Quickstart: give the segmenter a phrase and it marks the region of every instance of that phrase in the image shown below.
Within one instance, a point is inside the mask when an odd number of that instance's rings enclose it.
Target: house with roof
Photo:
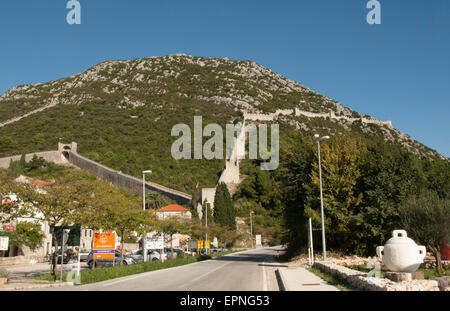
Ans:
[[[190,210],[186,208],[176,204],[172,204],[156,210],[156,215],[158,220],[161,220],[173,218],[177,218],[181,221],[185,220],[189,220],[192,218],[192,214]],[[187,247],[187,241],[190,237],[186,235],[182,234],[174,234],[172,241],[167,235],[165,238],[165,247]],[[149,237],[156,237],[158,233],[153,232],[149,234]]]
[[[184,219],[191,219],[192,215],[189,209],[186,208],[179,205],[169,205],[164,207],[157,210],[156,209],[156,214],[158,219],[165,219],[173,217],[178,217]]]

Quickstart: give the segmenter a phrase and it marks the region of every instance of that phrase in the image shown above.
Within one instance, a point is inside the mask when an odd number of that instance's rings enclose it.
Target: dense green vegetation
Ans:
[[[426,190],[417,195],[412,196],[403,201],[399,209],[400,222],[403,228],[413,236],[420,245],[425,245],[427,249],[431,251],[437,260],[437,269],[443,269],[440,253],[440,245],[448,243],[450,238],[450,198],[440,198],[436,192]]]
[[[384,244],[391,236],[392,230],[403,228],[399,214],[400,208],[408,198],[426,191],[434,193],[445,209],[449,211],[450,167],[449,162],[416,157],[396,144],[386,142],[380,137],[361,137],[358,132],[351,132],[346,135],[333,137],[330,141],[323,143],[321,147],[325,218],[328,249],[353,254],[374,256],[376,246]],[[237,216],[248,217],[250,209],[255,211],[255,233],[262,232],[276,243],[280,241],[288,245],[288,252],[292,257],[305,250],[307,240],[306,221],[311,216],[314,229],[320,229],[320,204],[317,155],[317,145],[309,134],[301,132],[291,132],[287,134],[287,128],[281,128],[280,168],[271,172],[264,172],[259,170],[258,162],[246,161],[243,170],[248,176],[241,184],[234,197]],[[421,240],[412,230],[410,236],[414,239]],[[441,227],[445,225],[445,220],[439,222]],[[317,249],[321,249],[321,245],[317,244]]]
[[[91,103],[83,105],[61,105],[10,125],[9,129],[0,128],[0,156],[3,156],[56,149],[59,137],[68,142],[74,141],[78,142],[78,152],[92,160],[134,176],[141,177],[142,170],[151,169],[153,173],[150,180],[162,185],[190,193],[199,181],[201,187],[214,187],[224,165],[223,161],[217,160],[208,161],[196,160],[176,160],[171,157],[171,145],[177,138],[171,136],[171,130],[174,125],[181,123],[187,124],[193,129],[194,115],[210,115],[210,107],[208,113],[189,110],[182,114],[174,110],[167,109],[155,110],[148,110],[141,107],[134,110],[124,110],[108,104]],[[215,122],[225,124],[229,117],[213,119],[203,118],[204,125]],[[135,120],[130,116],[139,116]],[[79,115],[84,111],[84,117]]]
[[[222,226],[229,227],[236,230],[236,222],[235,209],[232,202],[230,194],[227,187],[225,183],[221,183],[217,186],[216,190],[214,202],[214,222]]]

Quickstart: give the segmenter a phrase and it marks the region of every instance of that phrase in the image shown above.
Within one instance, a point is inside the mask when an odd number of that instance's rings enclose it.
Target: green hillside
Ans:
[[[173,160],[170,147],[177,137],[171,137],[171,130],[174,125],[185,122],[193,129],[194,116],[202,116],[204,126],[210,123],[226,124],[241,121],[244,113],[271,113],[279,109],[295,109],[317,113],[328,113],[332,111],[338,116],[357,118],[368,117],[343,106],[334,100],[317,93],[298,83],[287,79],[251,61],[235,61],[178,55],[172,55],[127,61],[110,61],[99,64],[80,74],[47,83],[14,88],[0,96],[0,123],[53,103],[57,105],[0,128],[0,157],[31,152],[55,149],[60,137],[64,142],[77,141],[79,154],[123,172],[140,178],[143,169],[152,169],[151,181],[192,194],[198,182],[199,188],[214,187],[225,164],[223,160]],[[397,130],[386,126],[326,118],[286,115],[276,119],[280,126],[280,167],[274,172],[260,172],[257,161],[243,160],[241,173],[247,176],[234,197],[238,217],[247,217],[249,210],[256,210],[255,229],[265,233],[275,243],[283,240],[299,247],[304,244],[304,222],[307,216],[317,221],[316,150],[312,135],[317,133],[334,137],[324,145],[324,179],[325,200],[333,214],[326,225],[336,229],[335,240],[330,240],[330,247],[342,245],[347,250],[354,251],[363,246],[369,249],[384,239],[397,221],[395,210],[406,197],[428,190],[437,192],[441,198],[449,198],[449,164],[448,159]],[[357,236],[355,244],[350,243],[350,232]]]

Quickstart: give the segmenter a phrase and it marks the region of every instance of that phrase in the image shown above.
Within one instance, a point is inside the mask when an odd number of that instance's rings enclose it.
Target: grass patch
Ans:
[[[430,268],[426,269],[424,268],[420,268],[419,270],[424,272],[424,275],[425,279],[432,279],[438,277],[446,276],[450,276],[450,267],[448,266],[444,266],[442,270],[438,270],[435,268]]]
[[[345,277],[340,276],[331,274],[331,273],[324,271],[316,267],[307,268],[307,271],[308,270],[316,275],[326,282],[342,291],[349,291],[358,290],[350,286]]]
[[[170,268],[215,258],[236,252],[237,251],[227,251],[229,252],[220,253],[213,256],[201,256],[195,257],[191,256],[185,257],[178,257],[174,259],[167,260],[163,262],[159,261],[154,261],[123,266],[118,266],[98,267],[93,270],[89,269],[81,271],[81,284],[77,285],[82,285],[99,282],[131,275],[153,271]],[[51,274],[45,274],[45,275],[34,277],[39,280],[53,281],[60,279],[60,275],[55,276]],[[66,282],[68,273],[63,273],[63,281]]]

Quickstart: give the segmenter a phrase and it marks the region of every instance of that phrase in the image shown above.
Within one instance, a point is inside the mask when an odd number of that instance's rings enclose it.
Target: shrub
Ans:
[[[10,272],[4,268],[0,268],[0,278],[5,278],[9,279],[10,275]]]

